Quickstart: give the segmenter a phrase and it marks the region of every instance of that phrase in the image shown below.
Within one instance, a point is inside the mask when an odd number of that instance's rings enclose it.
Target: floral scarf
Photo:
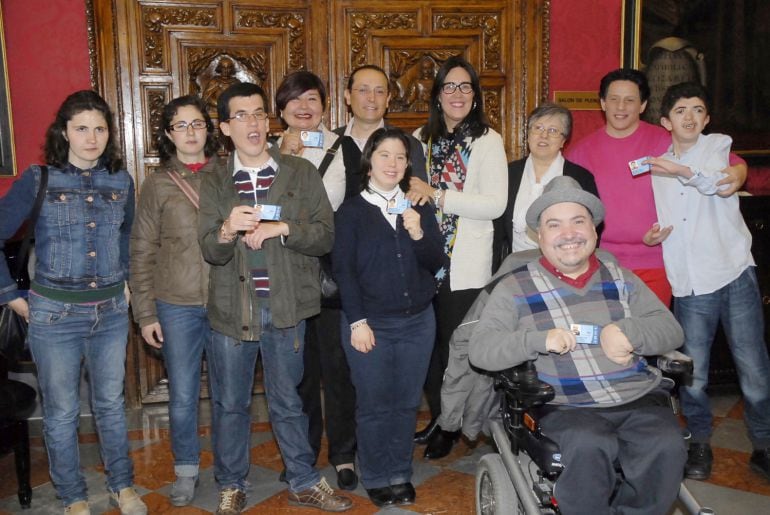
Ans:
[[[467,172],[467,167],[470,156],[470,148],[471,138],[456,134],[449,137],[428,142],[428,169],[432,187],[446,190],[462,192]],[[458,216],[453,214],[447,214],[436,206],[436,216],[444,242],[445,263],[436,274],[437,288],[440,287],[447,274],[457,231]]]

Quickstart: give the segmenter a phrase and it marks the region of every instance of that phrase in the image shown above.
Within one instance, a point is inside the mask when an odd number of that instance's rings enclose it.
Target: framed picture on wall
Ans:
[[[0,123],[0,176],[12,176],[16,174],[15,157],[13,135],[13,129],[7,70],[6,47],[5,43],[2,11],[0,8]]]
[[[669,86],[686,81],[697,81],[705,86],[710,96],[710,122],[707,131],[725,133],[733,138],[733,149],[747,155],[770,155],[770,119],[767,115],[767,107],[770,103],[770,37],[770,3],[765,0],[649,0],[624,0],[621,54],[623,66],[644,70],[650,82],[651,95],[643,118],[651,123],[660,123],[660,100]]]

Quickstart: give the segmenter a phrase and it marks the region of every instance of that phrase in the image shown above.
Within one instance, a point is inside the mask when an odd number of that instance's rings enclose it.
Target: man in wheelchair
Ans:
[[[584,190],[570,177],[555,177],[526,213],[526,224],[537,233],[543,257],[513,271],[495,286],[472,333],[469,345],[469,359],[474,366],[490,371],[500,371],[534,359],[539,378],[553,387],[556,397],[539,411],[541,431],[560,446],[563,470],[555,484],[554,495],[563,514],[586,514],[625,513],[647,514],[666,513],[676,499],[687,456],[684,441],[661,384],[661,372],[649,366],[642,356],[663,354],[682,345],[683,332],[670,312],[637,276],[610,261],[600,261],[595,255],[597,237],[596,226],[603,221],[604,209],[600,199]],[[621,467],[623,482],[617,486],[616,463]]]

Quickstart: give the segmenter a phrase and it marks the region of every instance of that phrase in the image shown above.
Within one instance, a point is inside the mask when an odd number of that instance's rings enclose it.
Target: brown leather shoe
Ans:
[[[218,515],[236,515],[241,513],[245,507],[246,503],[246,496],[245,492],[237,488],[225,488],[219,492],[219,504],[215,514]]]
[[[324,511],[335,512],[340,512],[348,510],[352,507],[352,502],[350,498],[335,494],[334,490],[330,487],[323,477],[317,484],[310,488],[297,493],[289,492],[288,503],[291,505],[317,508]]]

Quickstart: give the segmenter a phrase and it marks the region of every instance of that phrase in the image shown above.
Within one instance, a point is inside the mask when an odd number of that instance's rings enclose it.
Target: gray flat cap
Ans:
[[[525,219],[527,224],[532,230],[537,231],[539,220],[543,211],[555,204],[569,202],[581,204],[588,209],[592,216],[594,225],[597,226],[603,221],[605,214],[604,206],[598,197],[582,189],[576,180],[567,176],[557,176],[546,185],[541,196],[534,201],[527,211]]]

